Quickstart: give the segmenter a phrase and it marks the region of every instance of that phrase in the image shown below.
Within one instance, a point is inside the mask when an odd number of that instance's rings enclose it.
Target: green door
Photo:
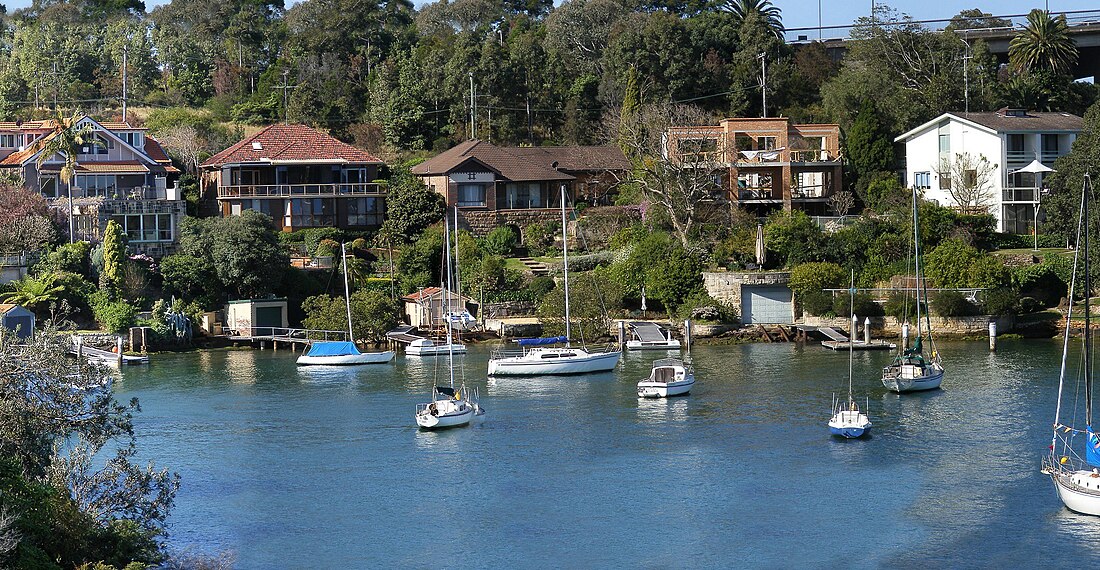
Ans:
[[[256,318],[253,326],[264,330],[259,331],[255,334],[262,335],[272,334],[271,335],[285,334],[285,331],[280,330],[283,326],[282,314],[283,310],[282,307],[276,306],[271,307],[256,307]],[[268,327],[270,327],[270,333]]]

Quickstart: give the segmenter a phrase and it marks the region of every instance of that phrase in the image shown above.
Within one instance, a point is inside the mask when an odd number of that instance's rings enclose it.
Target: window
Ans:
[[[1050,134],[1043,134],[1041,137],[1042,152],[1047,153],[1059,153],[1059,144],[1058,135]]]
[[[772,176],[769,174],[738,174],[738,196],[740,200],[765,199],[772,199]]]
[[[138,149],[142,149],[144,145],[143,136],[141,132],[125,132],[116,134],[128,144]]]
[[[40,183],[40,193],[47,198],[58,198],[58,191],[57,176],[42,176]]]
[[[976,170],[972,169],[968,169],[963,171],[963,186],[967,188],[972,188],[976,187],[978,183],[977,178],[977,174]]]
[[[457,205],[461,207],[485,206],[485,201],[486,189],[484,185],[480,184],[461,184],[458,188],[458,201]]]
[[[1010,152],[1024,152],[1024,134],[1007,134],[1007,150]]]
[[[0,147],[7,148],[14,148],[16,145],[16,135],[12,134],[0,134]]]
[[[1007,233],[1024,234],[1031,233],[1031,228],[1034,223],[1034,206],[1030,204],[1006,204],[1002,206],[1003,231]]]
[[[940,172],[936,174],[938,174],[939,186],[938,186],[940,190],[951,190],[951,176],[950,172]]]
[[[1034,173],[1024,172],[1013,172],[1008,175],[1007,182],[1007,187],[1012,188],[1034,188],[1038,186],[1036,182],[1036,176]]]
[[[797,185],[793,193],[795,198],[819,198],[824,197],[825,173],[821,172],[799,172],[797,175]]]
[[[511,209],[524,209],[549,207],[548,204],[544,203],[540,183],[510,183],[506,185],[506,195],[504,207]]]
[[[115,197],[117,188],[117,180],[115,175],[77,175],[75,178],[75,186],[82,189],[86,197]]]
[[[246,210],[253,210],[267,215],[274,220],[283,215],[283,200],[275,199],[254,199],[252,200],[245,200],[241,202],[241,209]]]
[[[941,154],[950,152],[950,134],[938,134],[939,142],[939,151]]]
[[[697,162],[713,160],[718,149],[718,140],[714,138],[686,138],[677,141],[677,150],[681,160],[688,162]]]
[[[758,144],[758,150],[775,150],[777,137],[773,136],[763,136],[758,138],[757,142]]]
[[[172,241],[173,237],[171,214],[127,214],[125,215],[115,215],[111,217],[122,227],[123,232],[131,242],[141,242]]]
[[[347,226],[376,226],[381,225],[384,201],[380,198],[368,197],[363,198],[354,198],[346,201],[348,206],[347,221]]]
[[[915,172],[913,184],[914,188],[921,189],[928,189],[931,187],[930,182],[930,172],[924,171],[926,172]]]
[[[106,135],[98,134],[93,135],[93,140],[98,142],[98,144],[91,142],[82,146],[80,154],[95,154],[97,155],[108,154],[110,150],[114,148],[114,140]]]
[[[325,227],[334,225],[333,201],[314,197],[313,199],[291,199],[291,226],[295,228],[302,227]]]

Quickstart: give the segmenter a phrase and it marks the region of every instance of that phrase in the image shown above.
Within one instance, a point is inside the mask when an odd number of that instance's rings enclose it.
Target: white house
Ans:
[[[1052,112],[1029,112],[1023,109],[1004,108],[994,112],[946,113],[897,137],[894,142],[905,142],[906,185],[924,190],[924,197],[945,206],[958,207],[959,203],[951,194],[952,181],[949,171],[939,172],[945,161],[957,161],[960,154],[977,162],[983,155],[994,167],[986,182],[986,204],[998,220],[998,230],[1011,233],[1030,233],[1041,198],[1042,175],[1014,172],[1037,160],[1050,168],[1058,157],[1068,153],[1077,135],[1083,129],[1083,118],[1071,114]],[[965,184],[972,184],[979,177],[976,168],[964,170]]]

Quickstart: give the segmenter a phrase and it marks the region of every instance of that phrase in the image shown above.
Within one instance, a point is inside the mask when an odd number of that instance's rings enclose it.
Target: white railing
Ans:
[[[330,183],[328,184],[280,184],[258,185],[223,185],[218,188],[218,199],[249,197],[295,197],[364,196],[381,196],[385,194],[378,183]]]

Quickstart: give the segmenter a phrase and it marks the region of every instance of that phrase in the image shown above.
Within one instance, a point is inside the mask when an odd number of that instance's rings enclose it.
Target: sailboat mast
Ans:
[[[1077,269],[1081,254],[1081,247],[1078,246],[1074,254],[1073,269],[1068,294],[1069,304],[1066,316],[1066,333],[1063,340],[1063,350],[1060,365],[1060,369],[1054,426],[1060,425],[1060,418],[1062,399],[1067,366],[1068,347],[1070,338],[1070,327],[1072,322],[1073,308],[1073,296],[1076,289]],[[1075,241],[1078,245],[1082,243],[1082,232],[1088,221],[1086,195],[1083,182],[1083,188],[1081,202],[1079,208],[1079,222]],[[1057,438],[1056,433],[1052,443],[1052,450]]]
[[[454,211],[454,222],[453,226],[454,238],[454,278],[455,294],[461,305],[465,308],[464,303],[461,302],[462,297],[461,282],[459,270],[459,254],[458,231],[459,227],[458,222],[458,210],[456,205]]]
[[[352,317],[350,303],[350,291],[348,277],[348,271],[346,249],[345,244],[341,243],[341,249],[343,269],[345,296],[348,324],[348,337],[351,342],[355,341],[353,332]]]
[[[452,335],[449,315],[451,302],[450,297],[451,274],[450,255],[451,248],[450,239],[451,238],[448,218],[444,215],[444,245],[443,258],[444,270],[441,279],[443,286],[443,298],[441,310],[441,316],[444,321],[448,344],[452,344]]]
[[[566,207],[566,184],[561,184],[561,206],[562,222],[563,252],[564,283],[565,313],[566,347],[570,346],[571,333],[570,320],[569,287],[568,264],[568,255]]]
[[[913,214],[914,263],[916,280],[915,287],[916,311],[917,339],[921,339],[921,284],[922,280],[920,258],[919,228],[917,191],[915,186],[912,194]]]
[[[1083,198],[1085,221],[1085,226],[1083,238],[1084,268],[1084,293],[1085,297],[1084,314],[1084,352],[1083,365],[1085,373],[1084,379],[1085,395],[1085,418],[1086,426],[1092,426],[1092,394],[1091,341],[1090,310],[1089,303],[1091,295],[1091,285],[1089,245],[1089,220],[1088,215],[1089,195],[1091,191],[1091,176],[1086,172],[1083,187]]]
[[[853,400],[852,394],[853,390],[853,372],[854,350],[854,344],[856,336],[856,329],[857,323],[856,316],[854,312],[854,296],[855,292],[854,283],[854,270],[852,270],[851,275],[849,294],[850,294],[850,306],[851,324],[849,338],[849,405]]]

